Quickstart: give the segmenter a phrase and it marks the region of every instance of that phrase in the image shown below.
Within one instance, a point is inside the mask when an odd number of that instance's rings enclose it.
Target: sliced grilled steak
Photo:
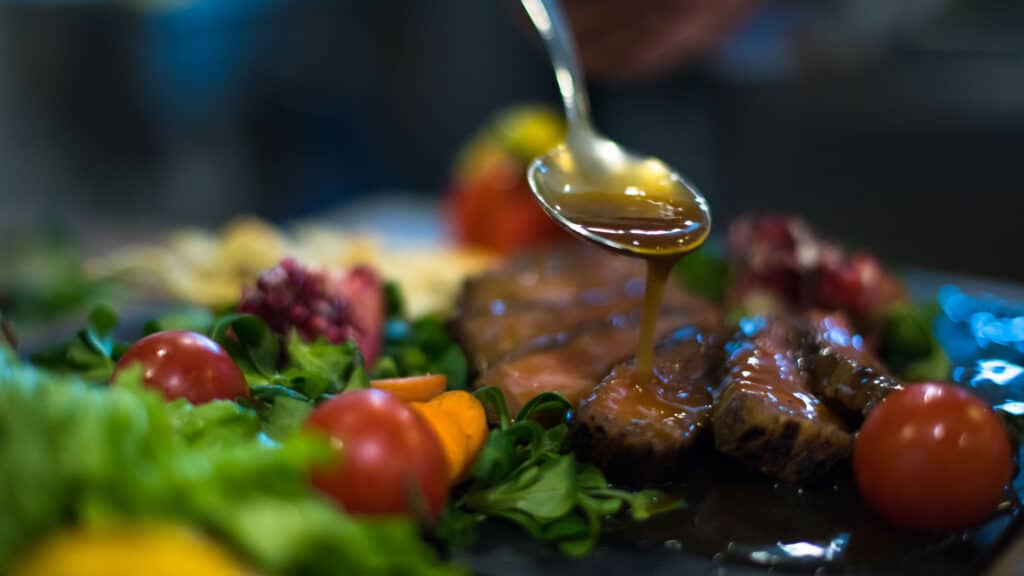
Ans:
[[[841,314],[808,313],[806,366],[810,374],[810,383],[812,390],[849,421],[856,423],[868,414],[887,395],[902,388],[901,384],[889,375],[882,364],[864,345],[863,339],[854,332],[847,319]]]
[[[499,315],[516,306],[524,304],[559,306],[590,306],[608,304],[624,298],[641,299],[643,292],[643,264],[640,260],[616,256],[598,249],[573,247],[551,252],[524,254],[506,265],[467,281],[459,300],[460,313],[467,315],[483,312]]]
[[[676,331],[658,344],[655,351],[654,378],[647,382],[636,382],[635,377],[635,358],[619,364],[578,404],[574,422],[574,439],[579,453],[603,469],[611,478],[636,482],[655,482],[671,478],[703,430],[710,425],[712,391],[719,383],[718,374],[721,363],[721,348],[716,339],[695,326],[689,326]]]
[[[479,313],[458,318],[455,323],[456,336],[462,345],[475,369],[482,373],[505,357],[517,351],[554,344],[571,336],[575,328],[582,325],[600,325],[612,317],[637,310],[639,306],[639,299],[622,299],[602,306],[576,306],[554,307],[547,305],[520,305],[501,314]]]
[[[510,409],[514,413],[533,397],[543,392],[554,391],[561,393],[574,405],[593,388],[612,367],[635,353],[638,339],[639,314],[631,313],[613,318],[601,326],[586,330],[565,341],[552,346],[511,357],[488,370],[476,381],[476,386],[495,386],[503,392]],[[685,313],[666,313],[659,319],[655,334],[659,339],[674,330],[694,323],[693,315]]]
[[[643,296],[643,268],[630,259],[587,250],[576,250],[577,258],[570,258],[565,251],[542,257],[523,257],[502,268],[467,283],[460,302],[460,312],[453,324],[453,331],[465,350],[475,370],[481,374],[510,354],[561,342],[584,330],[595,329],[616,316],[638,310]],[[692,310],[716,322],[718,313],[713,306],[686,293],[673,284],[665,290],[663,308]]]
[[[791,483],[801,482],[819,474],[849,455],[852,439],[844,424],[812,393],[797,361],[797,331],[786,322],[757,320],[742,322],[740,334],[727,347],[726,374],[712,412],[712,428],[717,449],[766,474]]]

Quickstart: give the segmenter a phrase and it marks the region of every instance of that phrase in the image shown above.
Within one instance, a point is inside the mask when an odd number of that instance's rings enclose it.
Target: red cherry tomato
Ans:
[[[249,389],[243,374],[228,354],[215,342],[206,336],[193,332],[172,330],[160,332],[144,337],[127,350],[115,366],[114,377],[130,366],[140,364],[143,368],[143,383],[148,387],[160,390],[169,401],[184,397],[194,405],[220,399],[234,399],[248,395]]]
[[[349,513],[369,515],[410,515],[420,510],[417,499],[426,506],[426,512],[435,519],[440,513],[448,496],[448,471],[446,458],[437,438],[429,426],[415,411],[395,397],[382,391],[369,389],[344,393],[318,406],[309,417],[305,427],[325,432],[337,441],[341,456],[335,465],[313,471],[312,478],[314,486],[331,497]]]
[[[941,532],[965,528],[984,520],[992,514],[1003,497],[1012,472],[1012,458],[1007,433],[998,416],[982,401],[963,389],[952,385],[928,383],[910,386],[889,396],[869,415],[858,434],[854,445],[853,466],[858,486],[865,499],[884,517],[895,524],[922,531]]]
[[[445,209],[450,229],[459,242],[478,246],[506,254],[565,240],[569,235],[546,214],[531,192],[525,177],[525,169],[510,157],[501,157],[480,168],[480,172],[473,179],[456,181],[448,191]]]

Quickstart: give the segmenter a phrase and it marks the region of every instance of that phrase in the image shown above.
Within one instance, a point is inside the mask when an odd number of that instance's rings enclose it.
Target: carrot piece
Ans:
[[[430,403],[414,402],[409,404],[429,425],[436,435],[442,447],[449,465],[449,480],[454,483],[462,473],[466,465],[467,457],[467,437],[454,418],[446,412],[439,410]]]
[[[457,423],[466,436],[467,468],[471,466],[486,440],[488,433],[487,418],[484,408],[478,399],[470,393],[465,391],[448,391],[438,396],[429,402],[430,405],[447,414]]]
[[[447,384],[447,377],[443,374],[430,374],[407,377],[370,380],[371,388],[378,389],[391,394],[406,402],[426,402],[444,392]]]

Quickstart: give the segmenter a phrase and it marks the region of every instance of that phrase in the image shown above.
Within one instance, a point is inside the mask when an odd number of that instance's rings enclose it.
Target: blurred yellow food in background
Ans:
[[[43,542],[13,567],[12,576],[166,576],[241,576],[256,574],[244,567],[226,551],[210,540],[195,532],[175,525],[138,525],[85,529],[60,533]]]
[[[450,309],[464,279],[485,269],[495,263],[495,256],[483,251],[452,247],[416,249],[389,249],[381,239],[322,226],[306,225],[286,233],[258,219],[246,217],[235,220],[218,233],[194,229],[182,230],[172,234],[161,244],[128,247],[89,263],[90,273],[99,276],[116,276],[158,295],[214,307],[231,305],[238,301],[243,285],[252,283],[259,274],[290,255],[306,265],[345,270],[357,264],[369,265],[400,286],[410,313],[416,315]]]

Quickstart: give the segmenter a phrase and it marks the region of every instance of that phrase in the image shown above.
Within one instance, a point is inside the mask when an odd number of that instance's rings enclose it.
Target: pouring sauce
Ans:
[[[665,285],[672,268],[679,260],[702,245],[710,232],[711,220],[706,201],[697,191],[658,160],[624,161],[614,169],[597,173],[581,170],[565,146],[552,150],[544,159],[545,180],[564,183],[561,190],[548,192],[552,200],[544,207],[561,223],[578,235],[621,254],[645,259],[647,267],[646,283],[637,353],[636,383],[646,382],[651,378],[655,325]]]

